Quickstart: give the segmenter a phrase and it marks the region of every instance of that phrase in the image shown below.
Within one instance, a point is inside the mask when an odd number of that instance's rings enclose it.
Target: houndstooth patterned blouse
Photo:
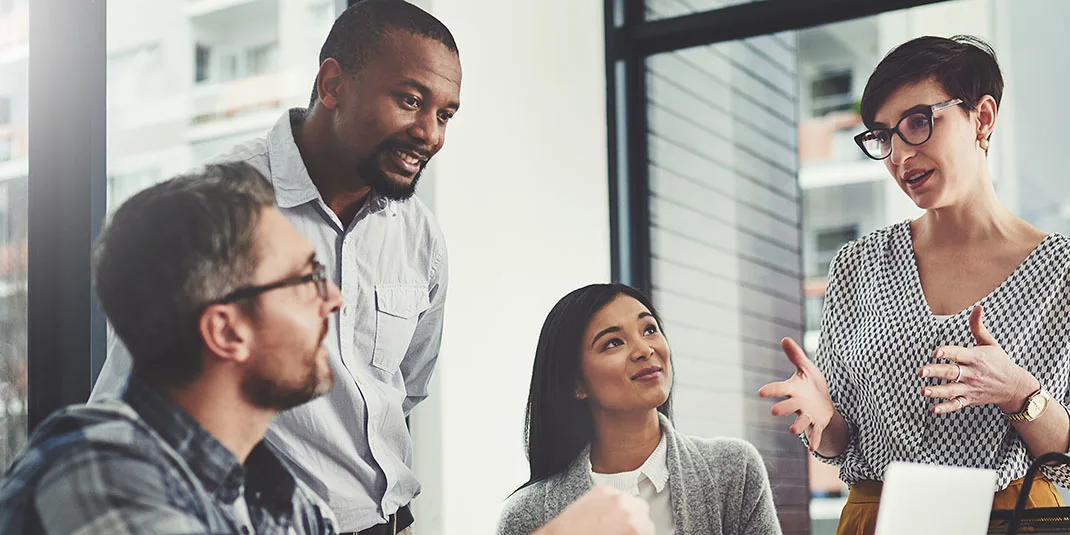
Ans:
[[[970,308],[948,318],[933,316],[923,295],[908,221],[879,230],[842,247],[830,268],[819,346],[814,361],[826,376],[833,404],[849,424],[850,442],[842,454],[824,461],[841,466],[840,478],[850,485],[861,480],[881,480],[890,462],[903,461],[984,468],[998,471],[997,491],[1025,475],[1032,459],[1024,443],[996,405],[973,406],[948,414],[934,415],[930,408],[941,401],[923,397],[919,392],[924,385],[937,385],[943,381],[918,378],[917,371],[932,359],[936,348],[943,345],[975,346],[968,324]],[[1067,406],[1070,396],[1070,237],[1052,233],[991,293],[979,301],[985,311],[985,325],[1007,353],[1017,363],[1039,379],[1053,396]],[[1070,466],[1041,469],[1057,485],[1070,487]]]

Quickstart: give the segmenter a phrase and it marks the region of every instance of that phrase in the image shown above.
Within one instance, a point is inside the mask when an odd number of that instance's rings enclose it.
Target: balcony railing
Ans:
[[[270,109],[276,109],[281,106],[286,94],[286,73],[277,72],[232,80],[221,83],[205,83],[195,86],[192,91],[192,109],[191,124],[198,125],[254,113]]]

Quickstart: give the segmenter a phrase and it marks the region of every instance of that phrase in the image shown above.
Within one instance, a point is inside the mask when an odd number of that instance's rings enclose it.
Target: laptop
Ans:
[[[896,462],[890,465],[886,471],[876,528],[876,535],[987,535],[997,476],[996,471],[980,469]]]

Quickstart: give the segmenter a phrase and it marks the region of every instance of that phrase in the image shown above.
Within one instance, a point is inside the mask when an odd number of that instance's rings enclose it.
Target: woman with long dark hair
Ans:
[[[633,288],[619,284],[595,284],[570,292],[555,305],[544,322],[535,357],[526,418],[526,440],[531,477],[508,501],[498,527],[499,535],[529,535],[595,485],[608,485],[640,497],[648,503],[657,535],[682,534],[693,535],[780,534],[764,463],[755,448],[743,440],[723,438],[707,439],[686,436],[675,431],[671,422],[671,393],[673,374],[668,343],[661,330],[661,321],[649,299]]]

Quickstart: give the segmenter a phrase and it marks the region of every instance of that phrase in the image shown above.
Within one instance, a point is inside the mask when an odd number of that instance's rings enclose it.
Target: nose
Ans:
[[[632,360],[636,361],[649,360],[653,357],[654,349],[648,344],[644,342],[640,342],[634,345],[635,349],[631,356]]]
[[[899,135],[892,135],[891,140],[891,153],[888,159],[889,162],[896,166],[901,166],[915,154],[915,147],[906,143]]]
[[[340,288],[332,281],[328,281],[327,299],[325,301],[325,305],[327,308],[327,314],[338,312],[342,304],[342,298]]]
[[[445,135],[445,124],[443,124],[432,110],[428,110],[421,113],[417,114],[408,131],[409,134],[422,145],[429,148],[433,154],[443,144]]]

